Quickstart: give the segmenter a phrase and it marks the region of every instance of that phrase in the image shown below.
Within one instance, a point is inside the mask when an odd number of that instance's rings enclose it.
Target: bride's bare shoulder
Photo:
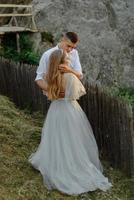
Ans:
[[[72,73],[64,73],[64,76],[65,80],[68,79],[77,79],[77,77]]]

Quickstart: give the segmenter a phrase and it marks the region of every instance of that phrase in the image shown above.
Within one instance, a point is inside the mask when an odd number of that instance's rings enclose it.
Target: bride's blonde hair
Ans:
[[[48,71],[45,78],[47,82],[48,87],[47,88],[48,99],[58,99],[60,96],[60,92],[63,91],[63,74],[60,72],[59,67],[60,64],[63,64],[66,56],[65,52],[61,50],[56,50],[50,55],[49,62]]]

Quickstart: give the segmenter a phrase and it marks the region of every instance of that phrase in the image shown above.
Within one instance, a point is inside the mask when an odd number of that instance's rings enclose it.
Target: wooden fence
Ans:
[[[114,97],[109,96],[103,89],[99,87],[95,84],[91,84],[85,83],[87,94],[81,98],[79,102],[81,106],[85,112],[92,126],[98,145],[101,158],[108,160],[114,168],[118,168],[125,172],[127,175],[131,175],[134,171],[134,133],[132,111],[131,105],[120,100]],[[23,108],[27,108],[34,112],[39,110],[46,114],[49,107],[50,103],[42,93],[42,92],[34,82],[36,71],[36,67],[24,64],[17,64],[1,57],[0,62],[0,93],[4,95],[8,96],[14,101],[16,105],[23,109]]]

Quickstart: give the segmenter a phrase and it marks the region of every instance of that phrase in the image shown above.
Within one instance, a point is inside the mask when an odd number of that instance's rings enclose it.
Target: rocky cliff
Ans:
[[[91,80],[97,80],[103,84],[108,85],[118,84],[123,85],[134,85],[134,11],[134,0],[44,0],[33,0],[33,2],[35,13],[35,19],[37,23],[38,28],[42,31],[44,30],[52,33],[56,41],[59,39],[61,33],[65,31],[74,31],[78,33],[80,40],[78,48],[81,61],[83,69],[87,77]]]
[[[42,32],[50,32],[54,38],[55,44],[60,37],[61,33],[65,31],[74,31],[78,33],[80,40],[78,47],[78,49],[83,70],[88,79],[92,81],[97,81],[108,86],[115,85],[134,85],[134,11],[134,0],[33,0],[34,12],[36,22],[38,29]],[[49,44],[41,44],[41,37],[40,33],[33,36],[33,40],[35,43],[35,49],[42,52],[46,49],[49,48]],[[31,3],[31,0],[11,0],[7,3],[15,3],[24,4]],[[26,20],[19,20],[24,24]],[[1,3],[5,3],[5,0],[1,0]]]

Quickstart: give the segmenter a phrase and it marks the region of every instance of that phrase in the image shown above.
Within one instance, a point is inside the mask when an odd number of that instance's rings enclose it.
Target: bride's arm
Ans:
[[[59,70],[63,73],[72,73],[79,79],[81,79],[82,75],[82,74],[76,71],[65,64],[60,64],[59,66]]]

